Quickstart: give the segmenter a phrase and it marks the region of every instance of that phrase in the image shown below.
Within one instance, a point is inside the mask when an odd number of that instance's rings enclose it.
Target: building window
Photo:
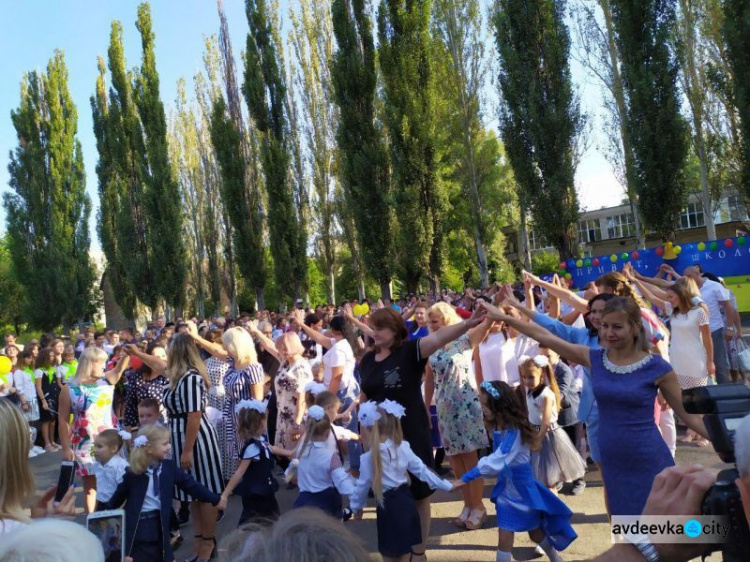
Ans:
[[[735,194],[727,197],[727,205],[729,209],[730,220],[735,221],[748,221],[748,210],[744,202],[743,198]]]
[[[529,228],[528,235],[529,247],[531,251],[543,250],[551,247],[543,236],[539,232],[532,228]]]
[[[599,222],[598,220],[581,220],[578,224],[579,243],[585,244],[601,240],[601,232]]]
[[[606,218],[608,237],[609,239],[632,237],[635,233],[635,228],[633,214],[627,213]]]
[[[694,203],[689,203],[687,207],[681,212],[680,219],[680,223],[681,229],[687,229],[705,226],[705,218],[702,204],[699,201]]]

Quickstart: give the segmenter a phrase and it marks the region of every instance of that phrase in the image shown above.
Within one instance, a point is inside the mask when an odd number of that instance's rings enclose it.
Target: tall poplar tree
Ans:
[[[77,135],[77,110],[68,88],[68,73],[62,51],[56,51],[44,74],[33,72],[25,76],[21,86],[21,100],[18,109],[10,113],[19,145],[11,152],[8,168],[12,193],[4,194],[3,201],[7,214],[8,243],[19,279],[25,287],[26,296],[24,316],[32,326],[51,331],[61,324],[66,332],[75,321],[89,318],[94,311],[94,269],[88,252],[90,244],[88,225],[91,203],[85,191],[85,175],[82,150]]]
[[[306,237],[295,208],[295,203],[288,174],[290,158],[287,137],[288,133],[285,108],[286,90],[283,72],[279,61],[278,46],[273,37],[268,8],[265,0],[246,0],[246,12],[250,30],[248,35],[243,90],[251,115],[261,136],[261,158],[268,197],[268,224],[277,285],[286,296],[295,297],[300,295],[306,283],[307,260],[306,255]]]
[[[742,181],[746,201],[750,201],[750,0],[724,0],[724,33],[729,57],[734,76],[734,100],[739,116],[741,134],[742,138],[741,146]]]
[[[376,55],[371,18],[367,12],[365,0],[332,0],[332,22],[338,49],[334,54],[331,71],[336,101],[340,113],[337,138],[341,159],[341,180],[356,231],[366,271],[379,282],[382,298],[391,298],[391,283],[393,276],[393,219],[390,202],[391,190],[387,154],[381,132],[376,125],[375,106],[377,84]]]
[[[578,102],[574,94],[569,65],[570,38],[565,22],[565,2],[561,0],[498,0],[494,19],[496,41],[500,62],[499,82],[502,97],[500,121],[501,134],[518,186],[521,211],[530,210],[535,226],[558,251],[562,260],[577,255],[577,224],[579,209],[574,183],[576,140],[583,125]]]
[[[380,66],[384,81],[384,112],[389,134],[402,246],[405,250],[401,257],[407,291],[416,292],[421,275],[426,273],[430,279],[433,290],[437,289],[442,268],[442,222],[444,201],[437,184],[435,150],[435,84],[431,58],[431,39],[429,31],[431,0],[381,0],[378,16],[378,29]]]
[[[684,171],[688,148],[687,126],[680,112],[680,101],[677,90],[678,66],[675,54],[670,51],[669,41],[675,25],[675,0],[611,0],[616,37],[622,60],[622,73],[628,106],[628,129],[633,151],[635,170],[634,178],[645,227],[654,231],[665,240],[673,240],[680,215],[687,201],[687,190]]]
[[[168,152],[166,118],[163,104],[159,96],[159,77],[156,66],[150,8],[147,2],[139,6],[136,26],[141,34],[142,52],[142,64],[135,81],[135,101],[139,113],[145,144],[148,165],[146,177],[146,208],[150,231],[151,258],[155,266],[153,270],[158,296],[164,299],[167,305],[181,306],[184,293],[184,283],[187,271],[187,262],[182,233],[183,225],[179,188],[171,169]]]

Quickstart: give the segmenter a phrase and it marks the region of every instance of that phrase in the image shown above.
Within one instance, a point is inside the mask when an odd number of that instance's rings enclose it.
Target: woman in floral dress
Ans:
[[[255,328],[252,333],[260,342],[263,347],[277,358],[282,363],[275,378],[275,388],[278,412],[276,424],[275,446],[288,450],[295,449],[299,441],[302,431],[302,424],[306,409],[304,397],[304,387],[314,380],[309,362],[303,357],[304,348],[298,335],[293,332],[288,332],[279,337],[275,343]]]
[[[76,374],[61,391],[59,399],[58,420],[64,460],[77,462],[76,473],[83,481],[85,504],[88,513],[94,512],[96,504],[96,478],[91,472],[94,462],[94,441],[100,432],[116,427],[117,421],[113,414],[112,408],[114,388],[129,362],[128,356],[122,358],[113,370],[105,372],[104,370],[108,356],[104,350],[92,346],[86,349],[81,356]],[[73,416],[73,425],[68,424],[71,412]]]
[[[473,341],[478,334],[476,329],[441,348],[430,356],[425,373],[425,403],[428,410],[434,394],[440,433],[445,450],[452,467],[455,478],[459,478],[478,464],[477,450],[487,446],[488,439],[484,424],[481,404],[472,367],[473,345],[480,343]],[[455,524],[472,529],[480,528],[487,514],[482,499],[483,483],[475,481],[461,489],[464,501],[464,507],[459,517],[454,520]],[[445,303],[437,303],[428,310],[430,330],[434,332],[445,326],[460,323],[460,319],[452,308]]]

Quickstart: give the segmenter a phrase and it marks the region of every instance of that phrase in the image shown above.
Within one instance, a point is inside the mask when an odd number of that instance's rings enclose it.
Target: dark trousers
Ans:
[[[252,495],[242,496],[242,502],[243,508],[238,525],[238,527],[251,520],[257,520],[254,522],[271,524],[280,516],[280,509],[274,493],[266,495]]]
[[[164,549],[162,537],[161,522],[160,517],[152,517],[150,518],[141,518],[138,523],[136,530],[133,546],[130,556],[132,557],[134,562],[164,562]]]

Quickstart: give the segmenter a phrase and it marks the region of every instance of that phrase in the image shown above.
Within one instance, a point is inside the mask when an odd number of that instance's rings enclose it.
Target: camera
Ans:
[[[690,389],[682,391],[683,404],[687,413],[702,415],[711,442],[716,452],[724,463],[735,463],[734,450],[734,433],[742,419],[750,413],[750,390],[742,384],[724,384]],[[729,519],[730,531],[726,544],[713,546],[712,551],[722,550],[724,561],[743,561],[750,560],[750,533],[739,491],[734,481],[740,476],[736,467],[720,471],[716,482],[705,495],[702,506],[702,514],[706,516],[724,516]]]

